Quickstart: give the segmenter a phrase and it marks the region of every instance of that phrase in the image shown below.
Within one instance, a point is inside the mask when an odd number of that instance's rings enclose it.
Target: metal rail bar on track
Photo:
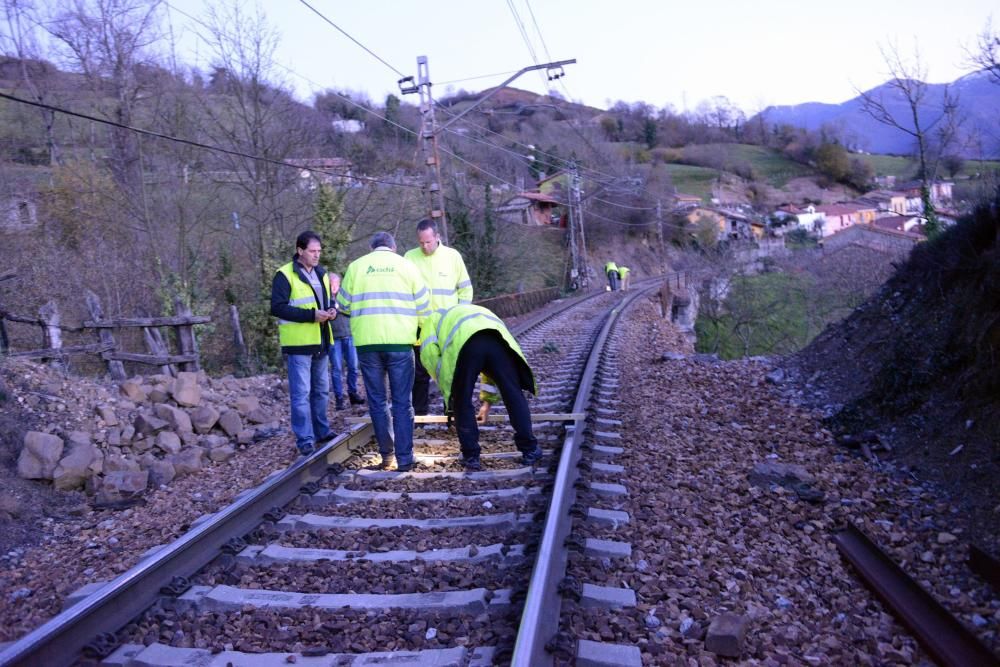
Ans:
[[[863,580],[903,623],[936,661],[948,667],[988,667],[1000,665],[1000,660],[929,594],[912,579],[860,530],[852,525],[834,536],[834,541],[839,551],[859,572]]]
[[[0,667],[25,667],[69,665],[77,661],[86,647],[105,633],[120,628],[146,609],[161,595],[160,590],[178,577],[190,576],[219,555],[221,547],[234,536],[243,536],[262,522],[264,514],[293,500],[304,484],[320,479],[327,474],[328,465],[345,460],[371,439],[373,431],[371,425],[355,425],[351,430],[332,441],[309,456],[293,463],[212,516],[209,520],[195,527],[148,558],[143,560],[99,590],[0,651]],[[603,292],[595,293],[569,300],[560,308],[530,319],[512,328],[516,335],[520,335],[585,300],[598,296]]]
[[[568,433],[563,445],[551,500],[546,516],[545,525],[523,610],[511,663],[515,667],[534,667],[553,664],[553,656],[547,652],[546,645],[559,631],[561,600],[557,587],[565,574],[568,558],[565,542],[573,524],[567,515],[576,497],[575,483],[579,477],[578,463],[582,455],[581,448],[584,431],[584,420],[580,419],[567,428]],[[592,353],[582,375],[572,413],[585,413],[590,402],[594,379],[602,356],[605,351],[605,343],[618,316],[635,300],[651,291],[655,285],[628,295],[608,313],[606,320],[592,347]]]
[[[189,576],[219,555],[221,547],[232,537],[244,535],[259,525],[270,508],[283,506],[295,498],[304,484],[323,478],[329,465],[347,459],[357,448],[366,444],[372,435],[372,427],[359,425],[311,455],[296,462],[214,515],[212,519],[192,529],[147,559],[140,562],[93,594],[58,615],[0,652],[0,665],[32,667],[69,665],[75,663],[87,645],[111,628],[120,628],[151,605],[160,595],[160,589],[169,584],[178,576]]]

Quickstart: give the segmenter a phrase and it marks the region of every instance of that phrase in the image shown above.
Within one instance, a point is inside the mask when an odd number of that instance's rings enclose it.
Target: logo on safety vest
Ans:
[[[395,267],[376,267],[369,265],[367,269],[366,275],[374,273],[390,273],[395,272]]]

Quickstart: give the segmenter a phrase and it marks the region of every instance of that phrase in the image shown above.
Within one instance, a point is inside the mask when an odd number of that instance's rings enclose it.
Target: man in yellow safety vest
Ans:
[[[443,393],[448,411],[454,413],[456,428],[460,443],[463,464],[468,471],[482,469],[476,413],[472,403],[472,396],[477,378],[482,372],[480,421],[485,422],[491,406],[502,397],[514,432],[515,445],[522,454],[522,463],[532,465],[543,456],[532,431],[531,416],[523,390],[537,393],[534,377],[519,345],[500,319],[488,309],[475,305],[458,304],[444,311],[435,311],[424,321],[421,345],[421,362]]]
[[[332,440],[327,414],[329,388],[328,355],[331,333],[328,321],[336,316],[331,299],[330,284],[326,272],[319,264],[322,245],[320,238],[315,232],[306,231],[297,236],[295,257],[276,271],[272,281],[270,313],[278,319],[280,343],[287,370],[291,411],[291,423],[298,451],[307,456],[314,452],[316,444]]]
[[[452,248],[442,245],[436,222],[430,219],[425,219],[418,222],[416,230],[418,246],[410,250],[403,256],[417,266],[430,292],[431,310],[443,310],[460,303],[469,304],[473,299],[473,288],[467,269],[459,252]],[[413,407],[416,415],[427,415],[429,407],[429,395],[430,377],[419,361],[420,347],[414,347],[415,373],[413,392]]]
[[[421,321],[430,313],[428,290],[417,268],[409,261],[397,254],[393,236],[387,232],[377,232],[371,237],[370,246],[372,251],[351,263],[345,273],[336,300],[343,312],[350,316],[351,332],[357,352],[376,439],[384,468],[388,468],[395,459],[398,471],[409,472],[415,465],[413,453],[413,415],[411,400],[414,372],[413,347]],[[385,387],[387,377],[391,399],[391,429],[390,424],[390,409]]]

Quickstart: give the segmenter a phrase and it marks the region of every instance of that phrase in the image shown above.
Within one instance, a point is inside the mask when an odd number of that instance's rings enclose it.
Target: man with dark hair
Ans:
[[[375,436],[382,459],[380,467],[389,468],[395,459],[399,471],[406,472],[412,470],[415,464],[413,453],[413,415],[411,400],[414,372],[413,347],[421,321],[430,313],[428,291],[418,270],[413,264],[397,254],[395,241],[389,232],[376,232],[370,242],[371,252],[352,262],[345,273],[337,299],[340,309],[350,317],[351,331],[358,355]],[[389,403],[385,388],[387,377],[391,399],[391,430]]]
[[[327,414],[329,388],[328,353],[332,333],[327,322],[336,316],[331,301],[330,283],[326,272],[319,264],[322,247],[321,238],[313,231],[304,231],[296,239],[296,254],[291,261],[278,269],[272,281],[270,314],[278,318],[280,344],[286,364],[291,408],[291,425],[296,438],[296,447],[301,454],[307,456],[313,453],[317,444],[332,440]]]
[[[473,299],[473,287],[463,259],[458,251],[442,245],[436,222],[431,219],[423,219],[417,225],[416,230],[418,246],[405,253],[405,257],[417,266],[430,292],[430,306],[432,311],[444,310],[458,304],[470,304]],[[428,414],[430,377],[420,362],[420,347],[414,347],[415,375],[413,390],[413,406],[416,415],[424,415]]]

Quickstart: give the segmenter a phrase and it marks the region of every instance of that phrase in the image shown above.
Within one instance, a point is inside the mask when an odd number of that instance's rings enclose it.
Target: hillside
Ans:
[[[995,540],[1000,533],[1000,339],[1000,220],[995,205],[991,211],[984,208],[937,239],[916,247],[909,259],[877,294],[840,323],[827,329],[799,354],[789,360],[788,368],[808,400],[830,413],[829,424],[847,442],[883,443],[913,475],[942,484],[971,512],[981,540]]]
[[[913,152],[912,139],[906,133],[879,123],[862,111],[861,95],[839,104],[828,104],[812,102],[788,106],[772,106],[761,112],[768,125],[786,124],[814,131],[826,126],[838,131],[842,139],[851,147],[869,152],[901,155]],[[934,110],[939,109],[945,87],[951,85],[952,93],[958,95],[960,106],[960,115],[964,117],[963,136],[958,145],[968,147],[962,152],[968,157],[980,157],[977,139],[987,138],[988,144],[981,147],[987,157],[1000,157],[1000,145],[993,136],[996,109],[1000,108],[1000,86],[994,85],[984,73],[973,73],[948,84],[928,84],[925,107],[928,118],[936,117]],[[888,83],[866,91],[875,96],[884,94],[887,107],[896,118],[905,119],[910,117],[909,109],[903,99],[893,95]]]

